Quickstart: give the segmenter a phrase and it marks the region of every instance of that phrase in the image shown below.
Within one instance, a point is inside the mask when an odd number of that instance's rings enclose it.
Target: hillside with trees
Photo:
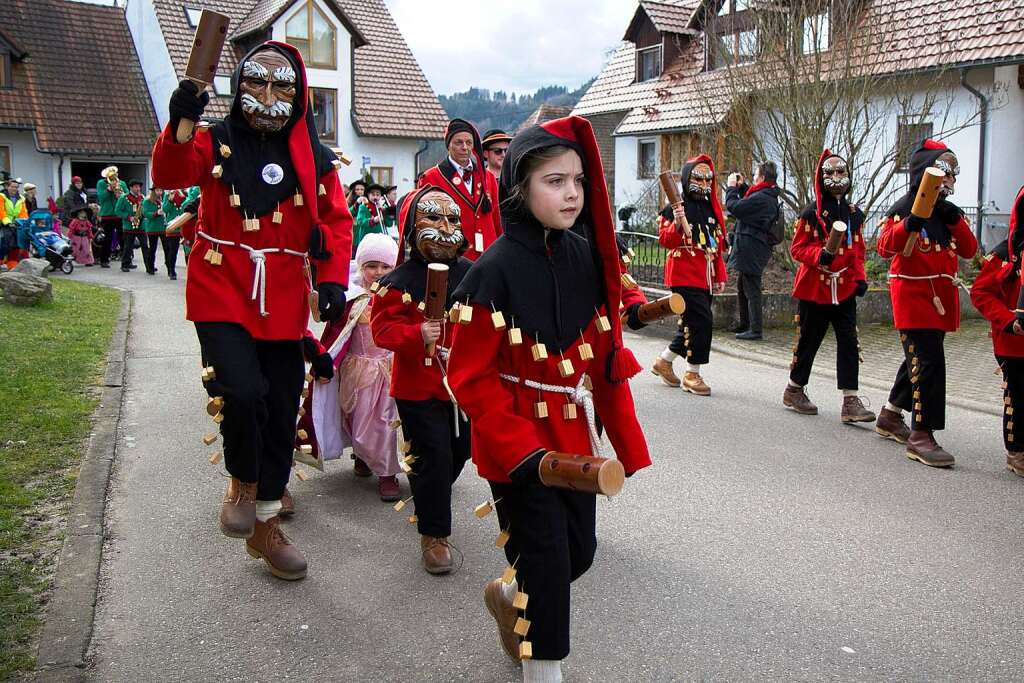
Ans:
[[[541,104],[573,107],[592,83],[592,79],[576,90],[570,91],[566,86],[548,86],[542,87],[532,94],[518,94],[472,87],[463,92],[439,96],[440,101],[449,117],[469,120],[482,132],[496,127],[513,133]]]

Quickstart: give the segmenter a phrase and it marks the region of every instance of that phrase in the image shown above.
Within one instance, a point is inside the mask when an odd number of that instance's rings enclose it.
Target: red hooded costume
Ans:
[[[711,181],[711,193],[709,197],[710,215],[695,201],[683,201],[688,221],[694,231],[692,239],[687,239],[675,222],[671,205],[663,210],[659,218],[659,242],[665,248],[671,250],[666,261],[664,281],[667,287],[693,287],[710,291],[713,284],[727,282],[726,265],[723,258],[725,246],[725,218],[719,202],[716,174]],[[714,173],[714,163],[708,155],[702,154],[687,160],[682,170],[682,184],[685,192],[691,174],[696,165],[706,163]]]
[[[1016,319],[1015,310],[1018,306],[1021,287],[1021,263],[1024,250],[1024,227],[1021,223],[1024,218],[1024,186],[1018,193],[1010,215],[1007,241],[997,247],[985,257],[982,268],[971,290],[972,303],[991,324],[991,336],[995,355],[1000,356],[1024,357],[1024,337],[1013,333],[1012,328]]]

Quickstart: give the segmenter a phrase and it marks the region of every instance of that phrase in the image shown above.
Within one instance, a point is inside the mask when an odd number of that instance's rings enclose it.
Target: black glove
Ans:
[[[822,248],[819,253],[818,261],[820,265],[824,267],[828,267],[834,261],[835,255]]]
[[[543,449],[538,449],[529,455],[508,475],[514,483],[521,484],[540,483],[539,467],[541,460],[547,452]]]
[[[329,353],[325,352],[314,357],[311,362],[311,366],[314,376],[327,380],[332,379],[334,375],[333,359]]]
[[[858,297],[863,297],[867,293],[868,289],[868,284],[865,280],[861,280],[856,283],[855,295]]]
[[[206,91],[200,92],[198,86],[193,82],[187,79],[179,82],[178,88],[173,91],[169,103],[170,125],[172,131],[176,130],[180,120],[185,119],[198,122],[210,100],[210,94]]]
[[[322,282],[317,286],[318,298],[318,306],[321,319],[326,322],[331,322],[340,318],[344,313],[346,301],[345,290],[340,284],[328,282]]]
[[[312,363],[315,358],[321,353],[320,348],[314,340],[308,336],[304,336],[301,341],[302,345],[303,355],[306,361]]]
[[[922,218],[912,214],[906,217],[904,224],[906,230],[910,232],[918,233],[927,225],[927,219]]]
[[[326,260],[331,257],[331,253],[326,247],[327,243],[327,239],[320,225],[314,225],[310,233],[308,252],[311,258],[318,260]]]
[[[647,325],[640,320],[637,315],[641,304],[636,303],[627,308],[627,325],[632,330],[639,330],[644,328]]]
[[[949,226],[957,225],[964,216],[962,209],[951,202],[947,200],[941,199],[936,204],[932,214],[946,225]]]

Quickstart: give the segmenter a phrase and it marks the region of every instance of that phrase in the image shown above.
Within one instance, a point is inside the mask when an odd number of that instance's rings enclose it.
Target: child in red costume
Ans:
[[[485,603],[497,621],[505,652],[517,660],[521,651],[514,628],[518,614],[513,597],[519,589],[529,595],[524,618],[532,623],[524,639],[532,644],[532,659],[524,661],[524,680],[560,680],[560,662],[569,652],[570,584],[590,567],[595,553],[595,495],[545,487],[539,481],[538,465],[547,450],[597,456],[602,442],[594,421],[598,418],[628,476],[650,464],[646,440],[638,422],[627,380],[640,370],[634,356],[623,346],[619,315],[621,295],[620,263],[598,149],[590,123],[580,117],[567,117],[530,128],[514,138],[502,169],[501,188],[504,234],[472,267],[454,295],[462,306],[471,306],[471,321],[456,328],[448,377],[456,398],[473,422],[473,459],[481,476],[490,482],[501,529],[510,535],[504,550],[510,564],[515,564],[518,580],[490,582],[485,591]]]

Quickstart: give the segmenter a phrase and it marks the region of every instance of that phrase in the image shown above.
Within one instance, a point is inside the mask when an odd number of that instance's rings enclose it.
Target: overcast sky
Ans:
[[[385,0],[400,30],[436,92],[450,94],[473,86],[518,93],[531,92],[544,85],[566,85],[572,90],[597,74],[607,59],[608,50],[617,46],[637,6],[633,0]]]

